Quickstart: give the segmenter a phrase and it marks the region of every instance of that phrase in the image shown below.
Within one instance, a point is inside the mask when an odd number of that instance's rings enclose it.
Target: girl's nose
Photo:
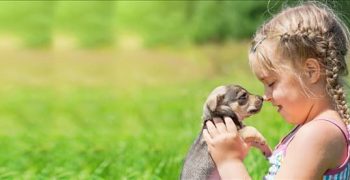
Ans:
[[[266,101],[271,101],[271,97],[267,97],[266,95],[263,95],[263,100]]]

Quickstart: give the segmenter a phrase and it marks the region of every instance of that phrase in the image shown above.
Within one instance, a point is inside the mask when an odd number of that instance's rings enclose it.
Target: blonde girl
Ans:
[[[346,100],[342,78],[348,74],[345,58],[349,47],[349,30],[330,8],[320,3],[311,2],[285,9],[264,24],[256,33],[249,54],[249,61],[252,69],[256,76],[264,85],[265,90],[264,99],[272,104],[288,123],[295,125],[294,129],[282,139],[269,159],[270,167],[264,179],[350,179],[350,166],[349,127],[350,115]],[[217,166],[222,179],[249,179],[250,177],[242,161],[249,150],[249,146],[237,134],[237,129],[230,119],[226,117],[223,119],[217,118],[207,122],[208,130],[203,132],[211,155]]]

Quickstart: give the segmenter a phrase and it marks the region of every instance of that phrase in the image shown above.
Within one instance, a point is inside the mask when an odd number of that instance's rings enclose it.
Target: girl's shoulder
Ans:
[[[320,118],[312,121],[302,126],[296,133],[294,138],[289,147],[286,151],[298,151],[302,150],[303,154],[309,154],[310,156],[314,156],[315,160],[314,164],[315,163],[322,165],[328,169],[336,168],[342,163],[347,154],[348,138],[349,134],[345,125],[340,119],[334,119]]]
[[[303,125],[297,129],[293,138],[288,145],[283,159],[283,163],[277,176],[282,177],[308,177],[308,179],[322,179],[326,171],[340,167],[347,157],[347,145],[348,143],[342,132],[335,123],[324,120],[315,120]]]
[[[331,141],[338,140],[341,142],[345,142],[347,144],[349,133],[346,124],[339,118],[317,118],[301,126],[299,131],[298,132],[297,131],[295,136],[299,136],[299,138],[304,137],[302,138],[310,136],[310,138],[317,140],[317,139],[321,140],[326,143],[327,142],[329,142],[327,140]]]

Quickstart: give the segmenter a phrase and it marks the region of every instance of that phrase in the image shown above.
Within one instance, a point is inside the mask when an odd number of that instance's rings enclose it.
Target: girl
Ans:
[[[285,9],[263,25],[256,33],[249,55],[249,60],[252,70],[265,87],[264,99],[272,104],[287,122],[297,126],[288,135],[283,138],[269,159],[271,165],[264,179],[350,179],[350,164],[349,129],[350,113],[346,101],[342,78],[348,73],[345,58],[349,45],[349,31],[342,21],[325,5],[313,3],[306,3],[299,6]],[[235,125],[227,116],[224,119],[216,118],[206,124],[208,129],[203,132],[210,153],[218,169],[222,179],[250,179],[242,161],[250,148],[238,135]]]

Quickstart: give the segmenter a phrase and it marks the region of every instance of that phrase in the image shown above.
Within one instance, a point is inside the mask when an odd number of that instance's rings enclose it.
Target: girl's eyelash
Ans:
[[[269,87],[273,86],[275,82],[271,82],[273,83],[268,84],[268,88]]]

